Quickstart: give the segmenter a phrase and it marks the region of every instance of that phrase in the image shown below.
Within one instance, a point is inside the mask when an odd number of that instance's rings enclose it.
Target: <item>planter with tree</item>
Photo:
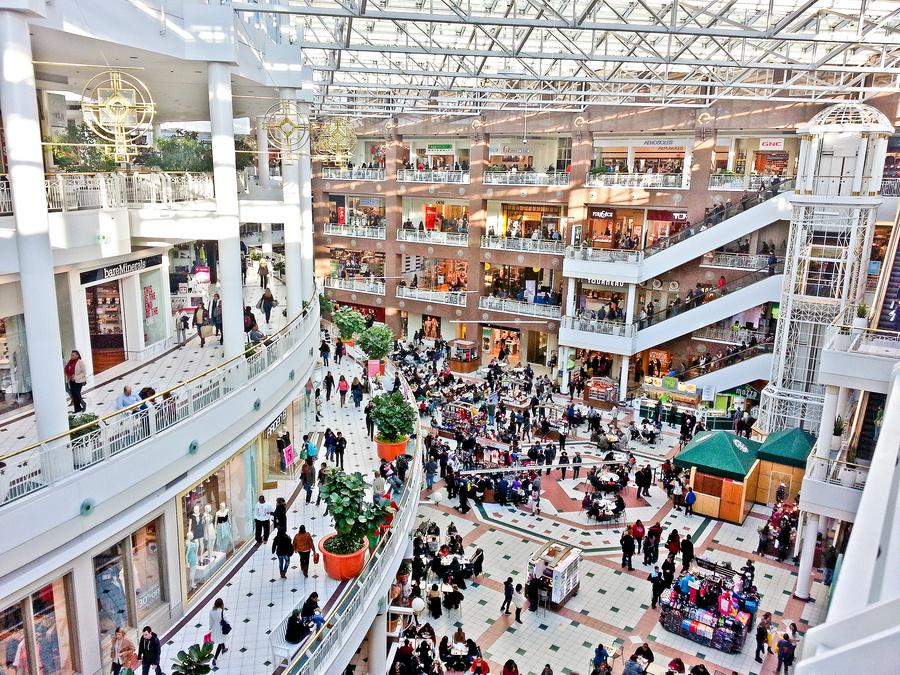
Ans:
[[[366,329],[366,321],[362,314],[356,310],[347,307],[343,307],[332,313],[332,319],[338,329],[339,334],[344,343],[352,346],[354,336]]]
[[[384,374],[385,370],[385,359],[392,349],[395,337],[390,328],[382,325],[378,325],[365,329],[359,336],[358,341],[358,345],[369,359],[379,361],[379,370],[380,374]]]
[[[864,302],[856,307],[856,315],[852,322],[853,330],[854,335],[864,332],[868,327],[869,308]]]
[[[210,665],[213,655],[214,644],[210,642],[202,645],[195,644],[191,646],[186,650],[179,651],[173,663],[171,671],[172,675],[206,675],[212,672],[212,666]]]
[[[322,494],[327,504],[336,532],[321,539],[318,545],[326,572],[332,579],[347,580],[357,577],[364,567],[366,551],[369,547],[369,537],[376,533],[392,509],[388,502],[376,504],[366,499],[366,484],[360,473],[348,474],[336,468],[326,470],[327,475]]]
[[[375,440],[379,457],[391,461],[405,452],[409,437],[414,432],[417,419],[417,414],[415,410],[407,401],[401,391],[397,391],[378,395],[372,398],[373,409],[371,414],[377,429]]]
[[[321,292],[318,297],[319,302],[320,314],[323,318],[329,316],[333,310],[333,304],[331,300],[328,296]]]

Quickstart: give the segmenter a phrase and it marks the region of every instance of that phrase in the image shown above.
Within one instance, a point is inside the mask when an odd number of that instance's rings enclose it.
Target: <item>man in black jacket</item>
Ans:
[[[161,653],[161,647],[157,634],[153,632],[150,626],[144,626],[138,648],[138,656],[142,665],[142,675],[149,675],[151,668],[155,667],[156,675],[161,675],[160,663]]]
[[[694,557],[694,545],[691,539],[691,535],[687,534],[681,543],[682,563],[682,572],[687,571]]]

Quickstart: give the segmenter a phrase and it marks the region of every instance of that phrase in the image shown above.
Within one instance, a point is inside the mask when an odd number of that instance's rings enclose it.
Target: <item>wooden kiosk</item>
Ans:
[[[480,366],[480,360],[477,345],[474,341],[456,339],[449,342],[450,351],[449,364],[452,371],[463,373],[470,373],[476,371]]]

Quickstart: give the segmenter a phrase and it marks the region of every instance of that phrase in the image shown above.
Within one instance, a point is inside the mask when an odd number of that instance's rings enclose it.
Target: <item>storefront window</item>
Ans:
[[[161,268],[140,273],[140,285],[142,290],[143,308],[143,333],[145,346],[164,340],[167,336],[168,328],[167,321],[162,309],[164,289]]]
[[[587,224],[582,235],[585,244],[597,248],[635,249],[640,245],[644,219],[644,211],[635,209],[617,209],[601,206],[589,206]],[[582,241],[573,241],[573,245],[580,245]]]
[[[673,236],[689,225],[687,212],[681,211],[654,210],[652,209],[647,211],[646,222],[646,247],[652,247],[658,240]]]
[[[238,454],[181,497],[182,520],[185,539],[182,549],[189,598],[201,586],[215,574],[243,543],[249,540],[253,533],[252,510],[257,494],[256,465],[256,444],[254,443]]]
[[[70,625],[70,606],[65,578],[60,578],[19,602],[0,611],[0,652],[3,656],[5,668],[3,672],[18,675],[65,675],[78,670]],[[27,619],[27,608],[31,610],[31,623]]]
[[[123,548],[119,543],[94,558],[94,570],[101,644],[108,643],[114,634],[116,627],[132,625],[128,620],[128,609],[126,603],[125,563],[123,553]]]
[[[8,317],[0,318],[0,414],[32,402],[30,373],[27,352],[27,345],[24,315],[20,314]]]
[[[137,623],[140,624],[156,610],[166,604],[162,587],[162,566],[161,553],[159,545],[159,533],[160,521],[152,521],[131,535],[131,541],[134,594],[136,598]]]
[[[520,331],[515,329],[497,328],[485,325],[482,329],[482,354],[488,358],[502,358],[512,363],[518,363],[520,359]]]
[[[330,248],[331,276],[351,279],[359,277],[374,278],[380,280],[384,275],[384,267],[385,255],[381,253],[375,253],[368,251],[360,251],[337,248]]]
[[[265,480],[270,481],[283,479],[288,475],[292,475],[297,462],[293,460],[293,451],[295,442],[300,440],[295,432],[297,420],[303,406],[303,401],[296,401],[273,420],[266,428],[263,434],[265,453]]]
[[[361,197],[353,195],[329,195],[329,223],[359,227],[386,227],[384,199],[379,197]]]
[[[557,235],[565,235],[565,207],[554,205],[514,204],[503,204],[500,226],[500,232],[488,232],[492,236],[533,238],[536,233],[538,239],[555,239]]]
[[[449,291],[460,291],[466,288],[468,281],[468,262],[446,259],[421,258],[417,259],[412,256],[406,256],[403,277],[400,283],[405,286],[430,290]]]

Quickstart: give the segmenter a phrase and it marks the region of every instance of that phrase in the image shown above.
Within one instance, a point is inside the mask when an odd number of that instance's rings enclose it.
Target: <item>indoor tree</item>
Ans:
[[[392,348],[395,337],[391,329],[383,325],[378,325],[367,328],[360,334],[356,343],[370,359],[382,361],[389,354]]]
[[[409,403],[401,391],[394,391],[375,396],[371,399],[374,407],[371,414],[378,431],[376,440],[386,443],[396,443],[407,440],[414,431],[417,419],[417,414],[415,410]]]
[[[341,338],[345,341],[352,340],[354,335],[364,330],[366,326],[366,321],[362,314],[356,310],[348,307],[344,307],[332,313],[332,318],[338,329]]]
[[[374,535],[385,521],[386,517],[394,511],[393,507],[382,501],[376,504],[366,498],[367,486],[361,473],[349,474],[338,468],[328,468],[322,494],[328,506],[328,512],[332,517],[336,534],[322,543],[324,550],[337,555],[344,555],[356,553],[366,544],[369,537]]]

